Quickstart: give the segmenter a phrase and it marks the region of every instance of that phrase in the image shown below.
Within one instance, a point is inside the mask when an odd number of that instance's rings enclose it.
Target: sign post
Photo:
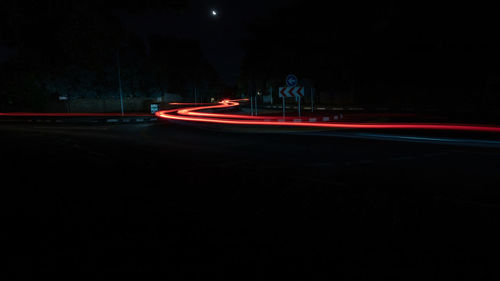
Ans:
[[[311,112],[314,112],[314,90],[311,86]]]
[[[285,98],[286,97],[282,96],[283,102],[283,116],[285,119]]]
[[[298,86],[295,87],[280,87],[279,90],[279,97],[283,98],[283,115],[285,118],[285,98],[290,97],[295,97],[297,100],[299,104],[299,117],[301,113],[300,109],[301,105],[301,98],[304,97],[305,91],[304,92],[304,87]]]
[[[301,98],[299,95],[298,100],[298,109],[299,119],[301,116]]]
[[[280,88],[280,95],[283,99],[283,117],[285,117],[285,106],[286,108],[285,102],[285,98],[286,96],[282,90],[282,89],[286,89],[289,87],[294,87],[297,85],[298,81],[297,77],[293,74],[289,74],[286,78],[286,82],[287,88]]]

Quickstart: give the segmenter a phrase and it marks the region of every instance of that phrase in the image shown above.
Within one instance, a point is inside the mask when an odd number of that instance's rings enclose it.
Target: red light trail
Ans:
[[[500,127],[491,125],[463,124],[431,123],[365,123],[343,122],[309,122],[304,118],[297,120],[299,118],[289,117],[285,118],[277,116],[256,116],[229,114],[206,112],[198,112],[204,110],[228,109],[238,107],[241,100],[225,100],[217,104],[202,106],[189,107],[177,109],[156,112],[156,116],[163,119],[196,122],[220,124],[245,125],[268,126],[280,126],[299,127],[345,129],[398,129],[421,130],[447,130],[460,131],[483,132],[491,132],[500,133]],[[175,105],[184,105],[178,103]],[[184,104],[188,106],[193,104]]]
[[[14,112],[12,113],[0,113],[0,118],[1,116],[10,117],[122,117],[122,113],[40,113],[18,112]],[[138,116],[153,116],[150,114],[135,114],[129,113],[131,114],[124,114],[123,116],[137,117]]]
[[[491,125],[471,124],[431,123],[367,123],[345,122],[310,121],[318,118],[307,118],[272,116],[256,116],[208,112],[206,111],[229,109],[238,107],[241,101],[248,101],[245,99],[237,100],[225,100],[217,104],[197,103],[171,103],[171,105],[180,106],[188,106],[180,108],[161,111],[154,114],[161,119],[220,124],[267,126],[278,126],[320,128],[341,129],[396,129],[419,130],[431,130],[475,132],[487,132],[500,133],[500,126]],[[121,113],[0,113],[0,117],[103,117],[122,117]],[[126,114],[123,116],[152,116],[148,114]]]

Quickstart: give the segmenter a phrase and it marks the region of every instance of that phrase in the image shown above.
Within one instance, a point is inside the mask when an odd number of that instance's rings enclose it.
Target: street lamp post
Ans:
[[[119,52],[119,48],[117,51],[117,58],[118,74],[119,90],[120,100],[121,108],[121,112],[122,118],[124,115],[124,111],[123,98],[122,89],[121,76],[120,59]]]
[[[194,97],[195,105],[197,105],[197,88],[195,85],[194,92]]]

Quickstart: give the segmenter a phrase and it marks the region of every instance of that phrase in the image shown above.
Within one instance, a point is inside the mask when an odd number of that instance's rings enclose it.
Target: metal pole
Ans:
[[[314,88],[311,88],[311,112],[314,112]]]
[[[194,100],[196,106],[197,104],[197,89],[195,86],[194,91]]]
[[[255,96],[255,116],[257,116],[258,115],[257,110],[257,104],[258,96]]]
[[[120,97],[121,109],[121,113],[122,117],[124,116],[124,112],[123,97],[122,91],[121,76],[120,59],[119,52],[119,48],[117,51],[117,61],[118,69],[119,91]]]
[[[285,119],[285,97],[282,97],[283,101],[283,116]]]
[[[301,97],[298,97],[298,112],[300,118],[301,116]]]
[[[253,98],[254,97],[250,96],[250,100],[251,110],[251,115],[253,116],[254,115],[253,112]]]

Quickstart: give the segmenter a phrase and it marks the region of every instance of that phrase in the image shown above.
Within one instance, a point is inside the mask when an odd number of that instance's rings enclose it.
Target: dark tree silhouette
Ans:
[[[159,1],[64,1],[60,0],[46,1],[23,0],[19,1],[8,0],[0,2],[1,19],[0,26],[1,42],[15,50],[16,55],[1,66],[3,87],[0,91],[0,102],[4,108],[13,104],[28,109],[43,110],[44,102],[53,99],[58,95],[66,95],[72,97],[114,97],[118,96],[117,85],[117,65],[119,57],[124,94],[130,96],[149,96],[156,92],[172,92],[190,96],[193,87],[199,84],[200,90],[206,92],[209,86],[217,81],[216,73],[203,57],[198,42],[168,37],[144,38],[131,33],[122,26],[120,19],[120,12],[139,13],[149,10],[171,12],[180,12],[189,8],[188,1],[173,0]]]
[[[409,106],[425,109],[434,108],[445,110],[471,109],[482,112],[499,108],[500,65],[499,40],[495,34],[500,22],[493,7],[456,3],[447,6],[394,4],[386,5],[375,3],[362,5],[350,2],[312,1],[301,1],[297,5],[275,11],[270,17],[255,20],[248,28],[251,35],[248,41],[243,43],[246,48],[246,56],[242,67],[241,88],[246,89],[245,81],[254,80],[279,81],[270,83],[282,85],[286,74],[293,73],[313,81],[318,90],[334,93],[348,93],[351,102],[360,105]]]

